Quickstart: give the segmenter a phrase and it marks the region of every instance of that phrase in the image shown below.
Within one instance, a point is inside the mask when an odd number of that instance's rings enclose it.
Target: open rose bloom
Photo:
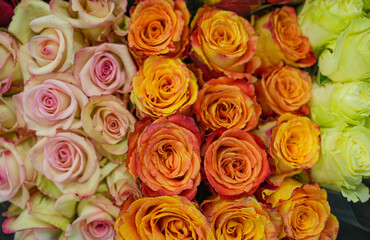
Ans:
[[[369,31],[370,2],[363,0],[196,0],[0,0],[0,121],[0,202],[9,202],[0,213],[5,219],[2,227],[4,234],[14,234],[14,240],[243,240],[335,240],[338,234],[338,222],[343,220],[334,205],[329,207],[332,191],[352,202],[367,202],[370,198],[369,184],[370,170],[370,118]],[[346,218],[345,222],[360,223],[365,221]]]

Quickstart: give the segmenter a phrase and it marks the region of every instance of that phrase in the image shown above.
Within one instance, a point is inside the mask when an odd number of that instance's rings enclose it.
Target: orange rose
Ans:
[[[145,1],[140,1],[136,7],[131,8],[130,12],[131,16],[129,24],[129,28],[128,41],[131,52],[138,61],[139,65],[149,56],[164,54],[173,57],[180,57],[184,52],[189,42],[188,38],[190,15],[184,0],[147,0]]]
[[[319,126],[306,117],[302,117],[287,113],[280,116],[277,122],[277,126],[272,129],[271,139],[269,152],[272,158],[272,164],[276,167],[276,171],[270,176],[269,180],[276,185],[279,185],[286,176],[290,176],[300,172],[303,169],[307,169],[312,168],[318,159],[320,150],[320,139],[319,137],[320,133]]]
[[[311,79],[309,73],[287,66],[282,66],[270,69],[263,74],[262,80],[257,83],[256,88],[256,94],[264,112],[268,114],[272,111],[280,115],[289,112],[302,112],[308,114],[310,109],[305,104],[311,99]]]
[[[208,180],[211,185],[222,198],[238,198],[245,194],[253,194],[259,186],[269,174],[270,170],[264,145],[261,139],[257,136],[239,129],[220,129],[207,138],[205,150],[204,169]]]
[[[133,90],[130,97],[131,101],[137,108],[139,117],[149,116],[153,118],[158,118],[162,116],[167,116],[179,113],[184,114],[191,111],[191,105],[196,101],[198,90],[197,79],[195,76],[180,59],[174,59],[163,56],[151,56],[143,64],[133,78]]]
[[[128,204],[124,203],[120,213],[117,218],[115,225],[116,236],[118,240],[134,240],[143,239],[147,240],[162,239],[177,239],[200,240],[216,240],[213,234],[210,230],[210,226],[207,220],[194,204],[187,199],[179,196],[160,196],[162,197],[150,198],[142,198]]]
[[[215,130],[223,127],[241,129],[248,131],[256,127],[257,125],[262,111],[261,106],[257,103],[253,85],[250,84],[243,80],[235,80],[225,77],[219,77],[221,78],[211,80],[206,83],[198,94],[198,98],[194,105],[194,110],[199,124],[206,132]]]
[[[198,66],[202,68],[207,79],[214,78],[225,75],[232,78],[248,78],[251,82],[253,79],[251,75],[260,64],[260,59],[254,57],[257,47],[257,41],[258,37],[253,28],[247,20],[233,12],[221,10],[206,5],[199,9],[191,24],[192,33],[190,38],[192,49],[189,55]]]
[[[332,214],[330,212],[330,207],[327,198],[327,194],[324,189],[320,189],[319,185],[316,183],[314,184],[306,184],[292,192],[291,196],[288,200],[280,201],[278,205],[278,209],[283,220],[285,233],[289,238],[294,239],[314,240],[335,239],[338,233],[339,225],[337,218]]]
[[[317,61],[310,46],[309,38],[302,36],[302,35],[297,22],[297,17],[294,7],[285,6],[284,7],[275,9],[275,10],[265,15],[256,21],[255,28],[256,32],[260,35],[258,42],[257,54],[261,57],[262,63],[258,71],[261,74],[267,67],[272,65],[276,65],[280,66],[284,63],[296,67],[305,67],[312,66]]]
[[[163,117],[153,121],[144,119],[135,125],[135,131],[129,136],[129,151],[126,164],[129,172],[142,181],[142,190],[145,196],[175,195],[179,194],[190,199],[194,197],[201,179],[200,172],[200,164],[201,160],[200,155],[200,134],[193,119],[182,115],[174,115],[167,118]]]
[[[282,222],[281,218],[276,210],[271,210],[252,197],[235,200],[237,201],[228,201],[218,198],[203,201],[201,208],[206,217],[208,217],[211,224],[211,228],[217,240],[249,239],[261,240],[266,239],[270,240],[277,239],[282,229]]]

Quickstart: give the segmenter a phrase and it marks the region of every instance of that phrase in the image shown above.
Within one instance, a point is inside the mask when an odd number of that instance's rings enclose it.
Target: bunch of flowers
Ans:
[[[137,0],[125,15],[129,3],[125,0],[52,0],[48,3],[40,0],[22,0],[14,10],[14,15],[7,29],[0,33],[0,201],[11,202],[2,227],[4,233],[15,233],[15,239],[101,240],[118,239],[336,239],[339,227],[337,219],[331,212],[326,193],[317,183],[339,191],[350,200],[366,201],[369,197],[369,191],[360,181],[370,175],[369,126],[369,20],[366,16],[369,6],[360,1],[339,1],[338,6],[318,0],[305,2],[298,16],[294,7],[302,1],[251,0],[237,1],[206,1],[193,16],[188,9],[190,0]],[[319,74],[317,83],[312,81],[317,54]],[[349,74],[350,63],[355,61],[357,69]],[[354,12],[342,14],[340,7]],[[319,17],[316,5],[324,9]],[[334,24],[331,28],[320,24]]]

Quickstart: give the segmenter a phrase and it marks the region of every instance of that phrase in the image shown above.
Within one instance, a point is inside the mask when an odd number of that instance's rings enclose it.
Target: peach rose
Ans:
[[[211,200],[204,200],[201,206],[202,211],[210,222],[212,231],[218,240],[249,239],[262,240],[266,239],[270,240],[277,239],[282,229],[282,220],[277,211],[269,209],[264,205],[260,203],[253,197],[243,198],[233,201],[229,201],[223,200],[218,197]]]
[[[67,73],[49,73],[51,74],[40,75],[36,75],[29,79],[26,84],[22,93],[13,96],[17,109],[24,119],[29,129],[34,130],[38,136],[51,136],[55,135],[57,129],[61,129],[65,130],[72,129],[76,129],[81,127],[80,116],[80,112],[84,105],[89,101],[80,88],[79,84],[75,80],[71,74]]]
[[[276,171],[270,176],[269,180],[276,185],[280,185],[284,177],[293,175],[300,172],[303,169],[308,169],[314,166],[318,159],[320,150],[320,131],[319,126],[308,118],[294,115],[289,113],[281,115],[277,121],[277,126],[272,129],[271,141],[269,151],[272,158],[272,164],[276,167]]]
[[[257,49],[257,55],[261,57],[262,63],[257,73],[263,73],[268,66],[275,65],[280,66],[284,64],[302,68],[312,66],[316,61],[315,57],[308,38],[303,36],[302,35],[297,22],[297,17],[294,7],[284,6],[284,7],[275,9],[275,10],[263,16],[256,21],[255,26],[255,30],[260,36]]]
[[[317,183],[313,184],[306,184],[292,191],[291,196],[288,200],[281,201],[278,205],[278,209],[283,220],[285,233],[289,238],[298,240],[305,239],[316,239],[320,240],[329,239],[336,239],[339,228],[339,224],[337,219],[334,215],[330,213],[330,207],[327,198],[327,194],[324,189],[320,189],[319,185]]]
[[[243,80],[235,80],[225,77],[219,77],[221,78],[211,80],[206,83],[199,92],[197,100],[194,105],[194,111],[200,126],[206,133],[224,127],[242,129],[248,131],[254,128],[258,125],[259,117],[262,111],[261,106],[257,103],[253,85],[250,84]]]
[[[139,122],[135,125],[135,132],[129,136],[129,151],[126,164],[128,169],[135,177],[139,177],[143,184],[142,189],[144,195],[149,196],[172,195],[178,194],[191,199],[195,196],[197,189],[201,179],[200,172],[200,165],[201,161],[200,154],[200,145],[201,143],[199,131],[193,119],[182,115],[174,115],[167,118],[163,117],[153,121],[146,119]]]
[[[208,181],[218,194],[223,198],[237,198],[245,194],[253,194],[254,192],[270,173],[265,147],[261,139],[257,136],[239,129],[220,129],[207,138],[205,149],[204,168]]]
[[[280,67],[274,67],[263,73],[262,80],[257,83],[256,88],[256,93],[259,101],[265,114],[271,113],[272,111],[280,115],[288,112],[295,113],[302,113],[309,114],[309,108],[305,104],[311,99],[311,79],[309,73],[289,66],[282,66]]]
[[[89,101],[82,110],[81,117],[82,126],[87,135],[93,140],[99,152],[113,161],[120,163],[124,161],[124,155],[128,150],[128,135],[134,131],[134,125],[136,120],[121,100],[111,95],[105,96],[95,96],[90,98]]]
[[[259,58],[254,57],[257,47],[257,43],[258,37],[253,28],[247,20],[233,12],[221,10],[206,5],[199,9],[191,24],[191,35],[190,37],[192,50],[189,55],[197,65],[202,68],[206,75],[206,79],[214,78],[225,75],[231,78],[248,78],[251,82],[253,79],[251,75],[261,62]]]
[[[127,206],[124,205],[115,223],[115,230],[117,233],[118,240],[145,239],[151,240],[158,239],[174,239],[205,240],[214,240],[216,239],[211,231],[208,221],[193,203],[181,196],[162,196],[154,198],[143,198],[139,199]]]
[[[196,101],[198,90],[197,79],[195,76],[180,59],[175,58],[175,59],[163,56],[152,56],[147,59],[133,78],[133,90],[130,98],[132,102],[136,106],[139,111],[138,114],[140,117],[149,116],[155,118],[163,116],[167,116],[178,113],[183,114],[188,113],[192,104]]]
[[[181,57],[184,53],[189,42],[188,38],[190,15],[184,0],[148,0],[139,2],[136,7],[132,7],[130,11],[131,19],[130,17],[128,40],[130,50],[134,57],[140,65],[147,57],[164,54],[171,57]]]
[[[136,66],[132,60],[127,48],[126,45],[120,44],[115,44],[105,43],[101,45],[93,47],[87,47],[80,50],[76,53],[73,74],[78,82],[80,82],[83,90],[87,96],[91,96],[107,94],[111,94],[117,91],[121,91],[126,93],[131,91],[131,81],[132,77],[136,72]]]

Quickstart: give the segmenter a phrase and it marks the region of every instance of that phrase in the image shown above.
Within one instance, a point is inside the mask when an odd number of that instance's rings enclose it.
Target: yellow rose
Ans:
[[[168,116],[177,113],[187,113],[190,109],[191,105],[196,101],[198,89],[197,80],[195,76],[180,59],[175,58],[175,59],[163,56],[151,56],[143,64],[133,78],[133,90],[130,98],[132,102],[136,106],[139,111],[139,117],[150,116],[154,118],[158,118],[162,116]]]

